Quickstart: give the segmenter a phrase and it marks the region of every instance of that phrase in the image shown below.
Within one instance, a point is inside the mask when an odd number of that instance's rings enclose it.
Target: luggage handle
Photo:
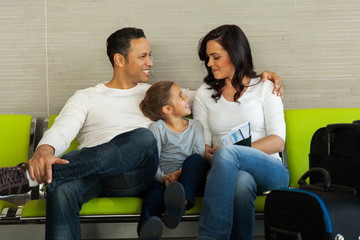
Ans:
[[[300,232],[296,232],[280,229],[273,227],[271,227],[269,228],[270,234],[271,239],[276,240],[278,235],[280,238],[281,236],[286,237],[286,239],[302,240],[302,237]]]
[[[327,125],[326,127],[326,131],[328,138],[328,154],[330,157],[331,153],[331,142],[333,141],[333,137],[332,133],[337,130],[340,129],[353,128],[355,131],[355,129],[360,132],[360,120],[355,120],[357,121],[353,121],[353,123],[332,124]],[[356,126],[355,128],[353,127]]]
[[[324,179],[322,186],[324,190],[325,191],[329,191],[331,188],[331,181],[329,172],[326,169],[322,168],[316,167],[310,169],[302,175],[298,181],[298,183],[299,185],[304,187],[307,186],[306,181],[305,181],[310,175],[319,174],[319,173],[323,175]]]
[[[354,128],[354,126],[356,126],[355,129],[358,129],[360,132],[360,120],[356,120],[358,121],[353,121],[353,123],[342,123],[332,124],[328,124],[326,127],[327,133],[330,133],[336,131],[338,129]]]
[[[330,174],[326,169],[317,167],[315,167],[310,169],[302,175],[298,181],[300,188],[305,189],[320,189],[326,192],[339,191],[344,192],[348,192],[357,195],[357,191],[355,188],[347,186],[332,184],[331,183]],[[307,185],[305,180],[310,176],[315,174],[319,174],[320,173],[323,175],[324,179],[323,183],[315,184],[317,185],[311,184],[313,185]]]

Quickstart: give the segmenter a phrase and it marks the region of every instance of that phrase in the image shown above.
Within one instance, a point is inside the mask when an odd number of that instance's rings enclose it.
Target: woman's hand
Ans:
[[[277,96],[283,97],[283,89],[281,77],[276,73],[275,72],[265,71],[258,75],[261,77],[261,81],[271,80],[274,84],[273,94],[277,93]]]
[[[179,181],[182,171],[181,169],[180,169],[176,171],[168,174],[164,177],[163,178],[162,180],[166,188],[171,182],[178,181]]]
[[[213,155],[219,147],[220,146],[216,146],[210,147],[209,145],[205,145],[204,159],[210,164],[211,164],[211,160],[213,156]]]

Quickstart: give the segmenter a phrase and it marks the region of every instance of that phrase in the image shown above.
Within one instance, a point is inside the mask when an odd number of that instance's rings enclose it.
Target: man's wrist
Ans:
[[[51,145],[43,144],[45,145],[41,145],[37,147],[35,154],[44,155],[54,155],[55,151],[54,147],[51,146]]]

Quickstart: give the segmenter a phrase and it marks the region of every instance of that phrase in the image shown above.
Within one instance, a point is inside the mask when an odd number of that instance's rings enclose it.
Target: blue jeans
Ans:
[[[289,172],[285,165],[279,160],[259,150],[249,147],[234,145],[222,145],[215,153],[211,161],[211,169],[207,179],[200,219],[200,235],[199,239],[214,239],[218,240],[227,239],[248,240],[253,239],[255,219],[255,208],[254,204],[257,194],[261,194],[266,191],[288,186],[289,182]]]
[[[79,213],[83,204],[93,198],[100,196],[126,196],[130,197],[137,196],[141,196],[153,180],[158,166],[158,153],[156,140],[150,130],[144,128],[140,128],[129,132],[121,134],[117,136],[107,143],[95,147],[87,148],[71,152],[63,156],[63,158],[69,160],[70,164],[58,165],[53,165],[53,182],[47,186],[46,225],[46,239],[81,239],[81,230],[79,218]]]
[[[182,167],[182,173],[180,177],[179,182],[184,186],[185,198],[189,201],[186,207],[186,211],[190,209],[194,206],[195,202],[195,198],[198,194],[202,194],[202,190],[204,186],[205,180],[206,172],[208,168],[206,163],[202,156],[198,154],[192,154],[183,162]],[[162,214],[165,212],[164,193],[165,189],[165,185],[155,180],[154,180],[151,186],[146,190],[142,207],[141,214],[138,226],[138,234],[145,221],[152,216],[157,216],[161,218]]]

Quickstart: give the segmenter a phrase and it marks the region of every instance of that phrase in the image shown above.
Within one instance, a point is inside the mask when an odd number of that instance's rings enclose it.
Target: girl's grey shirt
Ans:
[[[203,157],[205,149],[205,144],[202,124],[200,121],[191,119],[185,119],[189,121],[188,127],[181,133],[177,133],[172,131],[168,128],[163,120],[159,120],[151,124],[150,129],[153,133],[157,141],[158,148],[159,154],[159,166],[158,171],[155,177],[156,180],[162,183],[162,178],[168,174],[173,172],[181,168],[183,163],[186,158],[195,153],[199,154]]]

